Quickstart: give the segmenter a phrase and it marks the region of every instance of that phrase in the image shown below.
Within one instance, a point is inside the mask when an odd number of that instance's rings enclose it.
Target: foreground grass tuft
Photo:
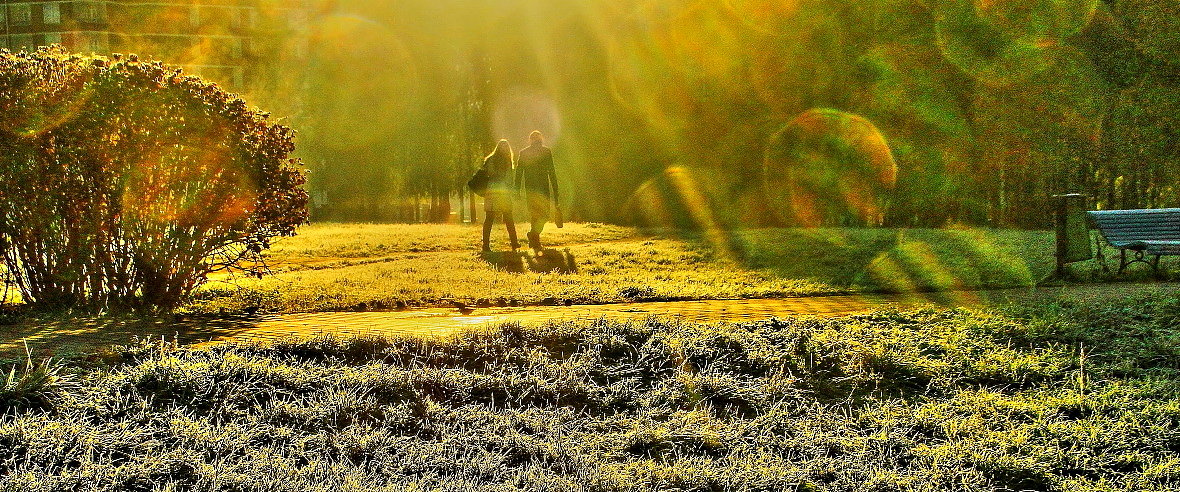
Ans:
[[[64,367],[58,362],[48,358],[35,363],[31,357],[23,364],[15,363],[10,365],[6,371],[0,371],[0,412],[11,410],[21,410],[27,408],[47,408],[58,393],[71,387],[71,379],[65,374]]]
[[[553,324],[532,330],[512,325],[448,340],[369,339],[290,341],[268,346],[223,346],[200,350],[145,346],[122,350],[119,363],[89,372],[78,390],[52,396],[52,411],[29,407],[0,418],[0,489],[37,490],[719,490],[1175,490],[1180,481],[1180,298],[1086,305],[1057,304],[1002,314],[967,311],[884,312],[833,320],[800,318],[739,325],[592,322]]]

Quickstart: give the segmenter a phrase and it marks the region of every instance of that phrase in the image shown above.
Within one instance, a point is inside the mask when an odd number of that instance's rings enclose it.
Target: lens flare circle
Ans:
[[[896,184],[898,168],[886,138],[872,122],[861,116],[829,108],[817,108],[803,112],[788,123],[768,141],[763,175],[766,197],[784,223],[811,227],[829,224],[880,224],[889,192]]]
[[[86,105],[92,104],[93,88],[88,86],[88,78],[83,74],[75,74],[61,73],[55,83],[35,86],[21,93],[21,103],[11,105],[15,110],[10,117],[0,122],[0,129],[25,137],[38,136],[51,131],[74,120]]]
[[[511,142],[514,148],[518,150],[528,146],[530,132],[540,130],[544,136],[547,146],[552,146],[561,137],[562,123],[559,109],[553,99],[548,95],[536,89],[524,87],[513,87],[504,92],[494,103],[493,114],[493,129],[497,138],[506,138]]]
[[[699,230],[718,256],[724,258],[734,258],[738,250],[732,235],[727,230],[717,213],[718,183],[712,172],[686,165],[676,164],[669,166],[636,188],[623,207],[630,220],[640,225]]]
[[[954,92],[946,89],[955,83],[953,71],[935,47],[906,44],[883,44],[871,49],[857,60],[857,68],[870,82],[863,85],[863,90],[855,93],[856,107],[867,108],[866,112],[890,121],[891,138],[896,140],[899,136],[941,141],[962,139],[969,135],[969,125],[960,108]]]
[[[1099,0],[960,0],[946,5],[938,10],[935,21],[936,44],[948,61],[973,78],[987,85],[995,87],[1022,83],[1050,66],[1046,55],[1048,51],[1062,44],[1064,39],[1079,32],[1091,23],[1098,10]]]
[[[1078,33],[1090,23],[1098,8],[1099,0],[974,0],[975,10],[981,19],[1016,38],[1045,39],[1061,39]]]
[[[983,148],[994,148],[993,157],[987,163],[994,165],[1009,159],[1062,159],[1097,143],[1102,137],[1104,122],[1108,117],[1108,109],[1115,103],[1111,95],[1113,91],[1102,75],[1085,54],[1076,49],[1063,47],[1047,53],[1046,59],[1050,67],[1018,86],[994,88],[984,87],[977,91],[973,105],[973,112],[976,116],[976,130]],[[1070,142],[1062,147],[1061,142]]]
[[[649,131],[661,141],[674,145],[677,138],[678,129],[682,127],[682,116],[675,111],[687,97],[683,84],[677,82],[673,76],[674,70],[648,33],[628,32],[621,34],[607,44],[609,58],[608,63],[607,83],[611,96],[618,105],[642,120],[647,126]]]
[[[724,4],[728,12],[748,27],[763,34],[774,35],[782,35],[790,28],[786,24],[796,17],[800,9],[800,0],[725,0]]]
[[[310,34],[311,62],[319,76],[315,79],[314,96],[309,102],[310,110],[315,112],[322,124],[338,129],[337,133],[349,135],[354,148],[388,141],[388,133],[372,123],[379,121],[396,120],[396,115],[405,114],[415,105],[422,87],[416,61],[404,42],[390,27],[370,19],[354,15],[329,15],[313,23]]]
[[[1044,55],[1045,50],[1053,41],[1013,37],[979,17],[972,8],[951,10],[940,14],[936,19],[935,28],[936,43],[946,60],[974,79],[989,86],[1002,86],[1016,84],[1047,68]]]
[[[1129,32],[1125,37],[1146,54],[1157,60],[1180,67],[1180,2],[1155,0],[1125,0],[1114,3],[1110,8],[1113,15]]]
[[[735,94],[747,92],[743,84],[750,60],[743,39],[744,32],[725,12],[707,8],[698,3],[686,2],[665,2],[659,8],[649,7],[637,8],[625,19],[610,27],[610,33],[602,39],[607,55],[607,85],[613,98],[624,108],[645,121],[651,131],[663,141],[674,142],[700,95],[701,89]]]

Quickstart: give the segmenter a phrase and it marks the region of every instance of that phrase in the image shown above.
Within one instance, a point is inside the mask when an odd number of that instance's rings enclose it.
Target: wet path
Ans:
[[[945,292],[918,294],[833,296],[801,298],[659,302],[599,305],[508,307],[477,308],[469,312],[439,308],[407,311],[316,313],[277,315],[251,318],[185,321],[77,319],[66,321],[0,326],[0,358],[24,355],[26,342],[33,353],[87,352],[99,347],[130,343],[134,337],[176,340],[183,343],[238,341],[269,341],[292,337],[312,337],[325,334],[337,336],[444,336],[468,329],[509,322],[533,325],[551,321],[567,321],[599,319],[640,320],[654,316],[680,319],[693,322],[740,322],[799,315],[824,316],[843,316],[889,307],[904,309],[930,305],[945,307],[981,307],[1015,303],[1043,302],[1058,298],[1083,299],[1180,293],[1180,283],[1145,283],[1141,284],[1110,284],[1056,288]]]
[[[752,321],[794,315],[838,316],[863,312],[888,305],[913,305],[929,303],[915,298],[912,302],[881,296],[834,296],[826,297],[776,299],[685,301],[594,305],[477,308],[465,315],[454,308],[444,309],[439,308],[397,312],[331,313],[309,313],[264,317],[259,320],[256,329],[234,338],[241,339],[278,339],[293,333],[306,334],[329,333],[347,335],[444,335],[471,328],[510,322],[532,325],[553,321],[567,321],[597,319],[642,320],[653,316],[675,318],[693,322]]]
[[[347,336],[382,335],[412,335],[443,336],[467,329],[510,322],[532,325],[553,321],[592,320],[602,318],[621,320],[642,320],[654,316],[702,323],[756,321],[779,317],[806,315],[828,317],[851,315],[889,307],[905,309],[927,306],[952,307],[981,307],[1015,303],[1041,302],[1062,297],[1078,300],[1098,297],[1160,294],[1180,291],[1180,284],[1169,283],[1084,286],[1080,287],[876,295],[857,295],[770,299],[714,300],[634,303],[598,305],[509,307],[478,308],[465,315],[454,308],[390,312],[309,313],[264,317],[248,332],[224,338],[228,340],[274,340],[294,335],[301,336],[328,334]]]

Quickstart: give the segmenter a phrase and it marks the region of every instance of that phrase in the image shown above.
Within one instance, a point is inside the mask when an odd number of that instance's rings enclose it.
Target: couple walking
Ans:
[[[551,149],[544,146],[543,136],[540,131],[533,131],[529,137],[530,145],[518,153],[514,159],[512,147],[507,140],[500,140],[493,152],[484,159],[484,169],[488,175],[487,189],[485,196],[485,220],[483,224],[483,251],[490,251],[490,235],[496,215],[502,216],[507,229],[512,249],[519,249],[512,209],[514,200],[518,193],[523,191],[526,201],[531,225],[531,229],[527,234],[529,248],[542,255],[543,249],[540,242],[540,235],[550,215],[551,206],[555,205],[558,199],[558,188]],[[563,226],[559,209],[556,220],[558,227]]]

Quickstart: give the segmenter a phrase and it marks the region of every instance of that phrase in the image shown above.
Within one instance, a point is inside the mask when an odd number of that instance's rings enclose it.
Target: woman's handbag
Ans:
[[[490,178],[486,168],[482,167],[477,170],[467,183],[468,188],[475,194],[483,197],[487,191]]]

